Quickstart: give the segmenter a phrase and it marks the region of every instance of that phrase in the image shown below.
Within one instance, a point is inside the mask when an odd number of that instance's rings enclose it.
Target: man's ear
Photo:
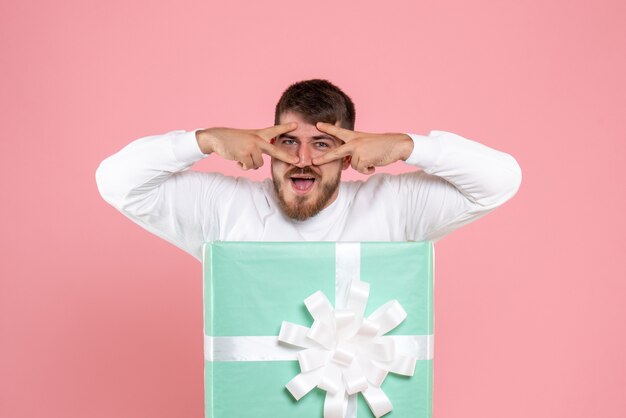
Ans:
[[[346,170],[349,166],[350,168],[351,159],[351,155],[347,155],[349,156],[344,157],[342,165],[342,170]]]

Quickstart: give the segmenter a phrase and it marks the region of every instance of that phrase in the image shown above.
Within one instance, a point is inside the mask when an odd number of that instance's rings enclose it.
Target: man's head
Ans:
[[[279,124],[281,114],[289,112],[300,114],[305,121],[313,125],[320,121],[333,124],[337,124],[343,128],[353,130],[355,125],[355,109],[352,100],[336,86],[326,80],[318,79],[312,79],[298,82],[291,85],[284,91],[276,106],[274,124]]]
[[[337,87],[325,80],[315,79],[295,83],[284,92],[276,106],[275,115],[275,124],[297,122],[297,129],[276,138],[274,145],[300,158],[300,162],[294,165],[272,158],[272,177],[280,205],[286,215],[293,219],[304,220],[314,216],[336,199],[342,169],[346,169],[350,163],[350,157],[317,166],[312,164],[313,158],[342,145],[342,141],[318,130],[315,126],[317,122],[324,122],[352,130],[354,129],[355,112],[352,100]]]

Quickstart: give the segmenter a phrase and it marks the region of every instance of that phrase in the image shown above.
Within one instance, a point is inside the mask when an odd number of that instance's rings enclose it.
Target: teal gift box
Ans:
[[[432,409],[433,307],[433,278],[434,250],[431,242],[378,242],[356,243],[306,242],[216,242],[204,244],[203,252],[205,360],[205,417],[210,418],[242,418],[247,417],[298,418],[362,418],[375,416],[376,405],[372,406],[362,393],[346,395],[339,414],[324,402],[332,391],[322,382],[296,401],[293,387],[303,380],[297,376],[304,372],[303,353],[309,347],[310,354],[323,354],[324,361],[336,368],[338,364],[361,364],[361,359],[351,362],[350,356],[365,356],[369,349],[377,357],[382,346],[395,348],[392,358],[375,358],[372,364],[411,365],[411,376],[385,372],[378,392],[383,392],[392,406],[391,412],[384,410],[381,415],[404,418],[430,418]],[[296,331],[320,329],[313,324],[337,324],[337,329],[326,334],[337,338],[343,332],[338,325],[355,316],[350,310],[360,296],[356,288],[370,291],[365,297],[360,328],[367,335],[366,323],[384,330],[385,344],[358,343],[358,348],[343,356],[339,345],[317,346],[297,346],[283,341],[290,327]],[[320,309],[331,316],[314,318],[314,309]],[[385,328],[384,320],[399,315],[391,326]],[[340,347],[357,347],[348,342]],[[328,303],[337,310],[328,311]]]

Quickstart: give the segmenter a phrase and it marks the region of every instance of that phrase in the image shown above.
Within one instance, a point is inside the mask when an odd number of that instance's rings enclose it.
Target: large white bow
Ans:
[[[389,372],[410,376],[414,373],[416,357],[399,353],[393,337],[384,335],[403,322],[407,314],[397,300],[391,300],[380,307],[365,319],[364,314],[369,295],[369,284],[363,281],[353,280],[350,286],[346,309],[334,309],[325,295],[320,291],[316,292],[303,301],[314,320],[310,328],[289,322],[283,321],[278,338],[279,341],[303,348],[297,355],[301,371],[285,386],[297,401],[316,387],[327,392],[324,405],[324,418],[345,418],[349,395],[361,392],[373,414],[378,418],[390,412],[393,408],[390,400],[380,387]]]

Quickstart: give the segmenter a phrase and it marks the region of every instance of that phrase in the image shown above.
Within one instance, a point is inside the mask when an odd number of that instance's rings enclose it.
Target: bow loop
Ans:
[[[374,311],[374,312],[367,318],[379,327],[378,335],[383,335],[395,328],[407,318],[407,314],[401,305],[397,300],[391,300]]]

